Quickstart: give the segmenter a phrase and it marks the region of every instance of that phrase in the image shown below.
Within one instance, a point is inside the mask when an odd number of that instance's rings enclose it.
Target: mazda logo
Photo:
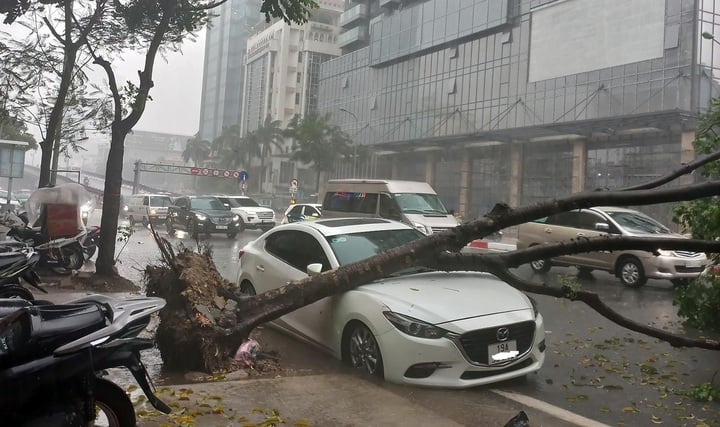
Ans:
[[[510,330],[506,327],[502,327],[497,329],[496,333],[496,337],[498,341],[505,341],[509,338],[510,334]]]

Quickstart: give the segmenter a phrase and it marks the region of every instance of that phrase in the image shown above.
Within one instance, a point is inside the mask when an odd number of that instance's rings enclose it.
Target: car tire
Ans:
[[[644,269],[641,263],[637,258],[630,256],[625,256],[618,261],[617,266],[616,274],[623,285],[633,288],[638,288],[644,285],[647,281],[647,277],[645,276]]]
[[[246,280],[245,280],[240,284],[239,289],[239,291],[241,295],[250,296],[254,296],[256,295],[256,291],[254,287],[250,281]]]
[[[246,228],[244,221],[243,221],[241,217],[238,224],[238,231],[240,232],[244,232]]]
[[[357,368],[363,368],[368,374],[382,378],[384,375],[384,368],[381,350],[374,335],[366,325],[359,321],[355,321],[348,324],[344,333],[343,352],[343,360],[351,366]]]

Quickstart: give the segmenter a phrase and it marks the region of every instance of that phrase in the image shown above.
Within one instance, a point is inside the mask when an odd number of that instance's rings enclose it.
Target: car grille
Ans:
[[[448,230],[450,228],[439,228],[431,227],[430,230],[431,234],[438,233],[440,233]]]
[[[258,212],[257,215],[259,219],[271,219],[274,217],[274,213],[272,212]]]
[[[501,369],[497,370],[481,371],[466,371],[462,374],[460,378],[464,380],[471,380],[489,377],[503,374],[511,372],[522,369],[531,365],[535,362],[530,356],[528,358],[517,364]]]
[[[464,352],[471,361],[479,364],[490,365],[488,354],[488,345],[499,342],[496,336],[498,328],[502,326],[470,331],[460,336],[459,340]],[[521,356],[529,351],[533,343],[535,328],[535,323],[532,321],[528,321],[509,325],[502,325],[509,329],[509,333],[508,340],[516,340],[517,344],[517,350]]]
[[[231,222],[231,218],[224,217],[222,218],[213,218],[211,219],[212,223],[216,224],[221,225],[229,224]]]
[[[700,257],[704,254],[700,253],[685,251],[674,251],[677,256],[679,257],[694,258]]]
[[[704,270],[704,266],[696,267],[688,267],[681,265],[676,265],[675,268],[678,273],[700,273]]]

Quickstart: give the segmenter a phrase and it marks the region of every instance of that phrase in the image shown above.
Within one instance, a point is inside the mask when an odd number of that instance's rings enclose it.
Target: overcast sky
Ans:
[[[205,38],[204,30],[199,36],[196,42],[187,42],[183,45],[182,53],[169,53],[165,60],[159,56],[156,60],[154,71],[154,86],[151,90],[150,94],[153,100],[147,104],[144,115],[134,129],[184,135],[194,135],[198,130]],[[123,56],[124,61],[113,64],[117,74],[118,84],[124,84],[128,79],[138,85],[137,71],[141,69],[144,57],[142,53],[129,52]]]

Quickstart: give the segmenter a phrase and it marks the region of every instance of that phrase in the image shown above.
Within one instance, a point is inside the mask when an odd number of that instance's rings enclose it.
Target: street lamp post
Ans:
[[[353,157],[352,170],[353,178],[357,178],[357,143],[353,138]],[[352,112],[344,108],[340,108],[339,111],[346,113],[353,117],[355,123],[356,128],[359,123],[357,116]]]

